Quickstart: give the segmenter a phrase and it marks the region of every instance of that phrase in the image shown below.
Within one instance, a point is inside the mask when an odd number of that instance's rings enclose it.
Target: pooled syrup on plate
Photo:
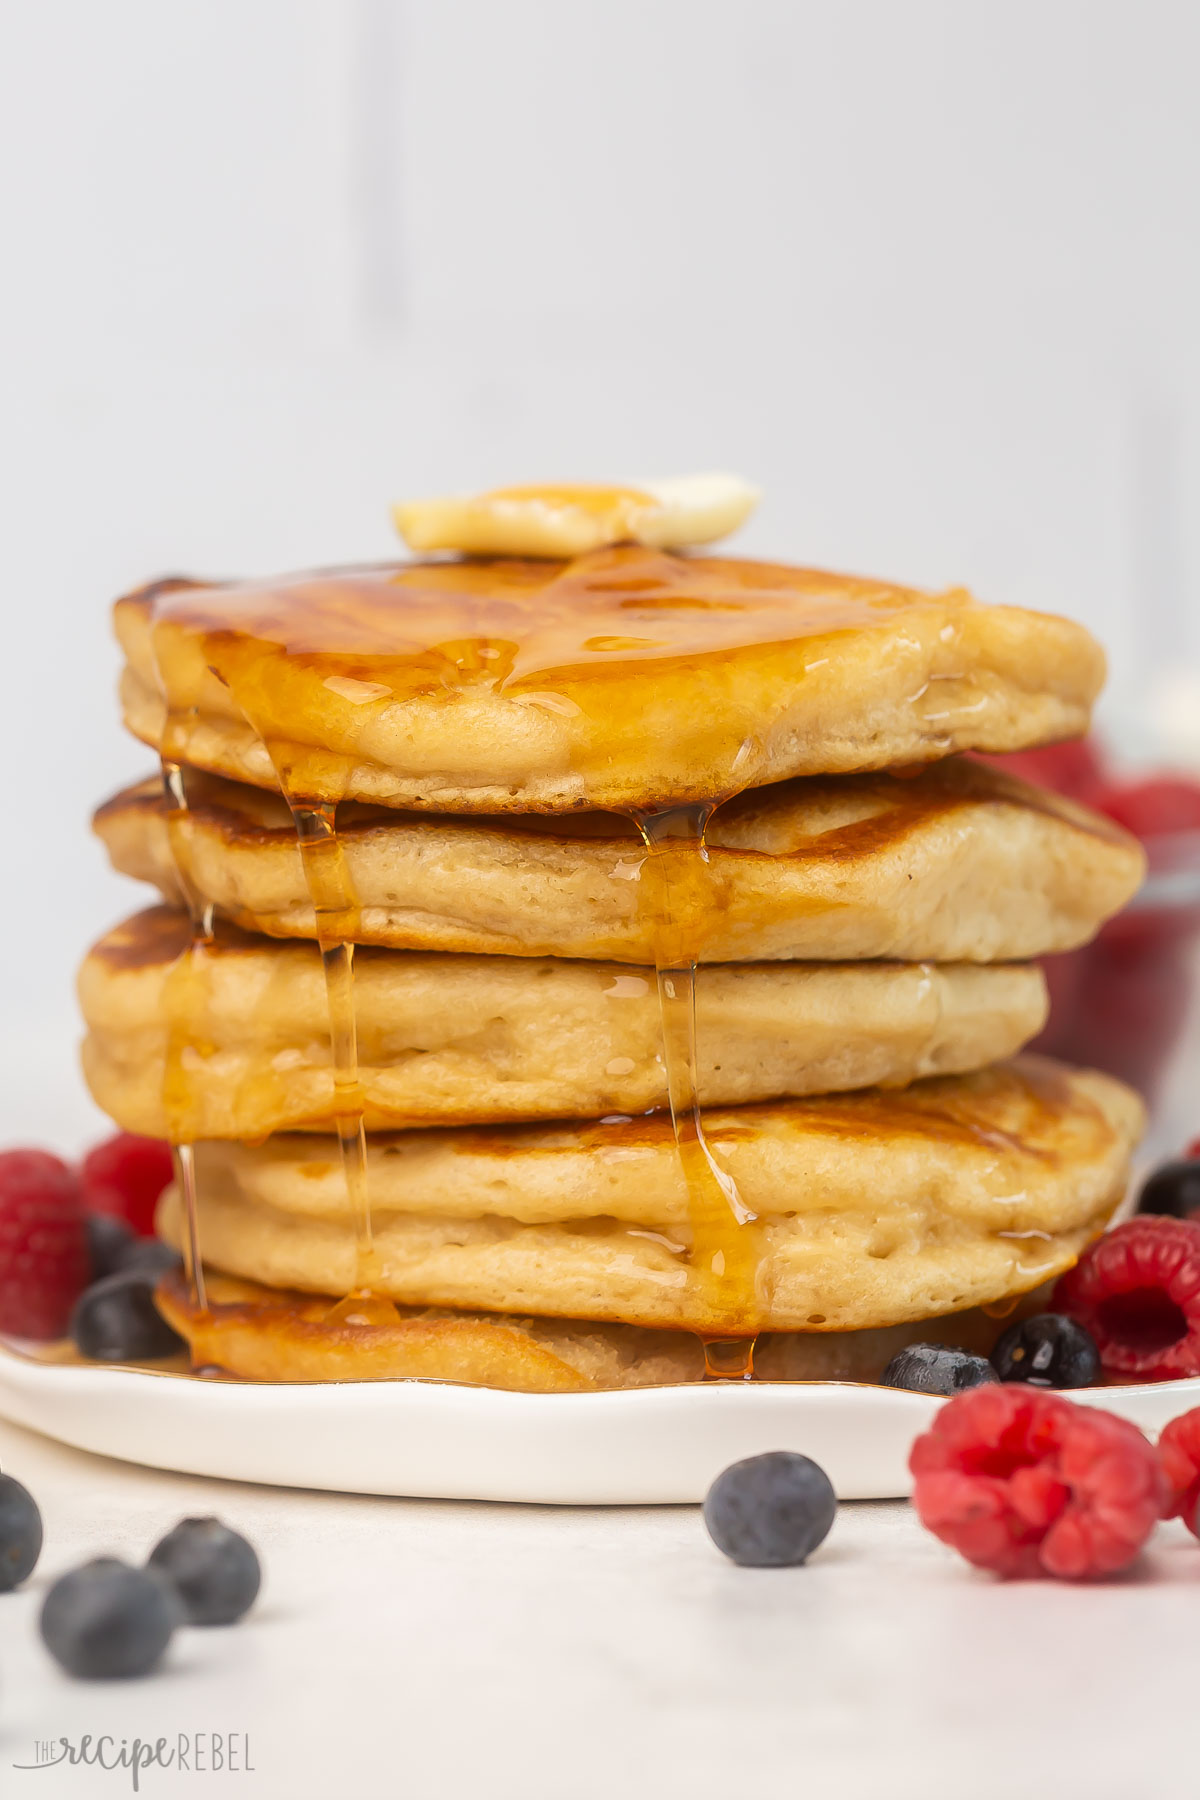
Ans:
[[[248,724],[262,746],[295,820],[326,973],[338,1129],[357,1244],[356,1287],[339,1310],[346,1321],[369,1316],[377,1272],[366,1183],[354,1013],[353,954],[358,915],[337,830],[336,805],[348,793],[386,798],[387,753],[378,743],[382,711],[415,699],[454,708],[484,697],[510,705],[508,731],[519,734],[531,711],[563,722],[558,752],[585,781],[607,767],[630,769],[644,795],[646,712],[660,679],[686,675],[702,717],[705,679],[718,679],[729,659],[877,622],[913,597],[869,582],[851,583],[769,565],[617,549],[559,564],[520,559],[481,559],[305,576],[281,582],[209,587],[175,584],[126,603],[149,607],[155,661],[169,708],[164,750],[183,761],[191,731],[197,760],[204,760],[205,712]],[[694,971],[712,901],[703,831],[714,806],[742,789],[749,771],[747,721],[730,708],[714,708],[711,725],[700,726],[715,791],[687,807],[628,806],[646,846],[638,900],[655,953],[671,1114],[689,1201],[692,1314],[699,1319],[711,1376],[749,1376],[758,1317],[756,1222],[706,1140],[697,1095]],[[437,806],[436,771],[424,805]],[[409,736],[420,749],[418,719]],[[495,777],[480,768],[481,788]]]

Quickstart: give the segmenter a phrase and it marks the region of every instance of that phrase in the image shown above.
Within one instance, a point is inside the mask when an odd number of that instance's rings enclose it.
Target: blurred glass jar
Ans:
[[[1044,961],[1051,999],[1050,1020],[1034,1048],[1117,1075],[1141,1092],[1152,1109],[1149,1147],[1169,1153],[1200,1134],[1200,829],[1144,839],[1149,865],[1146,883],[1135,898],[1088,946]]]
[[[1051,1000],[1050,1022],[1032,1048],[1119,1076],[1144,1095],[1152,1114],[1145,1150],[1152,1155],[1178,1153],[1184,1144],[1200,1136],[1200,779],[1186,773],[1158,773],[1134,778],[1118,776],[1100,744],[1088,740],[990,760],[1025,778],[1099,810],[1140,838],[1148,854],[1146,883],[1124,911],[1104,927],[1093,942],[1073,952],[1044,959]]]

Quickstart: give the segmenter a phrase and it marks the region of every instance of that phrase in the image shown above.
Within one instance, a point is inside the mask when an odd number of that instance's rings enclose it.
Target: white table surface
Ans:
[[[253,1773],[144,1772],[143,1795],[238,1793],[301,1800],[347,1795],[515,1800],[698,1800],[785,1795],[919,1799],[1193,1800],[1200,1790],[1194,1727],[1200,1551],[1177,1524],[1163,1527],[1139,1577],[1095,1587],[997,1583],[972,1571],[921,1531],[906,1505],[869,1502],[843,1507],[830,1537],[806,1569],[743,1572],[714,1552],[695,1508],[570,1510],[385,1500],[247,1487],[146,1471],[66,1449],[0,1421],[0,1466],[26,1482],[42,1506],[48,1537],[40,1566],[21,1593],[0,1597],[0,1793],[7,1799],[130,1793],[128,1772],[62,1767],[18,1771],[39,1739],[248,1733]],[[246,1532],[265,1559],[266,1583],[258,1608],[239,1628],[180,1633],[157,1677],[128,1684],[77,1684],[56,1671],[35,1634],[41,1596],[56,1573],[102,1550],[139,1558],[180,1515],[216,1512]]]

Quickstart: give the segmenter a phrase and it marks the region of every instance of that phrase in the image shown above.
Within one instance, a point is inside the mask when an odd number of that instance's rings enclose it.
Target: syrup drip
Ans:
[[[649,925],[654,947],[669,1102],[678,1154],[687,1188],[691,1239],[691,1267],[707,1314],[719,1329],[703,1333],[706,1378],[751,1378],[757,1320],[758,1235],[754,1215],[744,1203],[731,1176],[719,1164],[707,1140],[698,1099],[694,937],[711,906],[704,836],[712,806],[695,806],[634,815],[648,850],[638,900]]]
[[[367,1175],[363,1092],[359,1076],[353,963],[358,911],[336,824],[335,804],[304,805],[289,797],[300,852],[314,912],[325,980],[333,1064],[335,1118],[343,1171],[355,1235],[354,1289],[331,1310],[330,1320],[353,1324],[384,1324],[397,1317],[393,1303],[373,1292],[380,1279],[379,1259],[374,1244]]]
[[[757,565],[617,550],[568,565],[484,559],[299,577],[285,583],[209,588],[178,584],[121,603],[149,616],[155,657],[172,716],[202,731],[205,716],[246,721],[265,748],[296,825],[326,973],[339,1131],[357,1240],[357,1288],[337,1309],[344,1323],[370,1319],[378,1277],[366,1188],[353,995],[353,952],[359,919],[337,830],[336,806],[371,765],[381,708],[411,703],[456,706],[489,689],[506,705],[560,720],[560,751],[580,778],[630,769],[630,786],[643,778],[646,695],[665,682],[687,681],[747,649],[805,672],[817,639],[855,624],[878,624],[914,597],[876,585]],[[707,1372],[714,1378],[749,1377],[759,1316],[757,1223],[707,1143],[697,1099],[694,965],[714,899],[703,835],[713,805],[753,779],[742,719],[706,720],[687,753],[703,762],[704,803],[632,814],[647,848],[638,894],[657,969],[669,1101],[691,1218],[691,1273],[702,1303]],[[413,741],[412,779],[421,783],[419,734]],[[171,753],[186,761],[187,732],[173,740]],[[492,776],[470,765],[475,782]]]
[[[182,766],[164,754],[161,766],[168,838],[179,884],[184,895],[191,923],[191,939],[168,978],[165,1002],[168,1014],[168,1035],[163,1098],[169,1139],[184,1216],[183,1252],[185,1271],[194,1304],[201,1312],[208,1311],[200,1246],[194,1148],[187,1127],[189,1113],[188,1042],[179,1021],[191,1015],[190,999],[203,987],[199,963],[213,937],[212,907],[202,901],[188,874],[185,842],[188,803]]]

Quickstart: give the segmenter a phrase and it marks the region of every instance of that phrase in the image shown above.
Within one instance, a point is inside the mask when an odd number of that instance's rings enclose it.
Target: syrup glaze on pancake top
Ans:
[[[611,808],[633,817],[649,851],[638,886],[638,909],[657,964],[668,1093],[690,1204],[689,1280],[698,1290],[697,1313],[738,1344],[728,1368],[746,1374],[761,1308],[757,1222],[706,1143],[696,1100],[694,964],[713,897],[703,835],[713,806],[737,792],[773,779],[925,760],[960,748],[1013,749],[1082,730],[1104,670],[1101,653],[1084,631],[1059,619],[978,606],[963,593],[937,595],[774,565],[616,547],[561,562],[515,557],[336,572],[240,586],[168,581],[117,603],[117,628],[129,660],[124,703],[131,728],[160,748],[176,837],[186,814],[185,763],[280,789],[292,810],[326,973],[340,1140],[356,1233],[354,1315],[378,1319],[352,986],[359,910],[337,829],[336,806],[347,799],[448,810]],[[180,1167],[197,1271],[191,1156],[184,1145]],[[196,945],[211,934],[211,907],[190,892]],[[168,1053],[168,1089],[186,1082],[186,1043]],[[181,989],[195,979],[195,950],[177,965]]]
[[[769,781],[931,760],[959,749],[1008,750],[1080,732],[1103,677],[1103,654],[1082,627],[1045,615],[977,604],[963,591],[938,594],[782,565],[619,547],[560,562],[507,557],[347,570],[248,584],[159,583],[117,603],[115,624],[129,663],[125,714],[135,733],[160,748],[165,694],[178,760],[272,788],[286,769],[290,790],[323,802],[350,799],[445,811],[652,810],[718,801]]]

